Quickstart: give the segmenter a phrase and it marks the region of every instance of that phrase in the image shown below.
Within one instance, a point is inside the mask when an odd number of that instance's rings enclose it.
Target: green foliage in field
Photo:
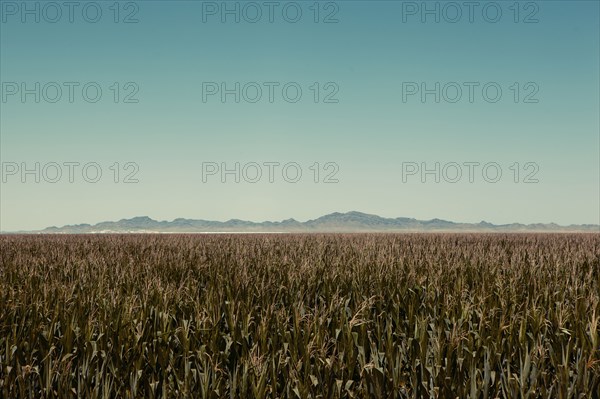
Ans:
[[[391,235],[23,236],[0,236],[0,397],[163,398],[364,398],[598,398],[600,386],[600,235],[414,235]]]

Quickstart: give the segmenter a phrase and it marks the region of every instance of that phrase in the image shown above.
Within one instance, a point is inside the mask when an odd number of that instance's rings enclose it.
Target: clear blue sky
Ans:
[[[461,10],[438,1],[439,22],[434,21],[436,2],[370,1],[298,2],[279,2],[270,9],[261,0],[248,7],[245,2],[157,1],[122,2],[116,8],[113,1],[81,2],[72,11],[62,5],[61,14],[43,2],[0,1],[1,158],[3,178],[0,188],[0,229],[7,231],[126,218],[142,215],[165,221],[179,217],[220,220],[235,218],[252,220],[311,219],[330,212],[356,210],[388,217],[442,218],[455,221],[505,223],[515,222],[600,223],[599,67],[599,1],[588,1],[480,2],[471,10],[457,2]],[[231,168],[240,162],[240,183],[235,182],[233,173],[222,184],[220,174],[202,176],[206,161]],[[282,177],[281,165],[295,161],[304,172],[299,183],[289,183]],[[409,162],[432,169],[440,162],[440,183],[432,175],[403,175]],[[95,161],[104,174],[96,184],[84,181],[81,166]],[[481,165],[495,161],[503,172],[497,184],[483,179]],[[240,83],[240,103],[229,93],[223,103],[220,92],[223,81],[230,90]],[[439,104],[432,93],[421,99],[421,83],[431,90],[440,81]],[[281,88],[289,82],[287,94],[291,100],[298,85],[303,92],[298,102],[285,101]],[[480,162],[470,183],[464,162]],[[40,163],[40,183],[35,183],[36,171],[21,177],[23,166],[33,170]],[[280,162],[270,183],[265,162]],[[454,162],[461,165],[463,177],[453,184]],[[254,162],[262,166],[262,178],[253,184]],[[79,162],[70,183],[66,162]],[[139,183],[122,183],[128,172],[134,172]],[[314,183],[314,162],[319,162],[319,183]],[[114,183],[114,163],[119,162],[119,183]],[[492,103],[496,87],[502,89],[502,98]],[[322,182],[330,171],[338,183]],[[57,163],[61,167],[62,177],[54,184]],[[538,183],[523,183],[530,172]],[[85,177],[93,181],[95,171],[91,167]],[[273,82],[273,103],[266,82]],[[472,103],[467,82],[474,82]],[[455,103],[457,85],[461,87],[462,95]],[[259,85],[263,96],[253,103]],[[97,86],[103,95],[93,103]],[[515,184],[515,161],[521,171]],[[225,13],[238,7],[239,15]],[[67,82],[72,82],[72,103]],[[487,101],[481,90],[487,84]],[[292,181],[294,169],[285,176]],[[494,178],[494,168],[485,176]]]

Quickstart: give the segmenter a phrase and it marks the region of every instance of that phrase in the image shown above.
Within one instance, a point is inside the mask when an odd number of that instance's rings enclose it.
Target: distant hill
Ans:
[[[477,224],[467,223],[459,223],[438,219],[424,221],[406,217],[388,218],[353,211],[345,213],[333,213],[305,222],[299,222],[292,218],[277,222],[268,221],[262,222],[255,222],[233,219],[224,222],[218,221],[198,220],[178,218],[172,221],[158,221],[145,216],[123,219],[116,222],[103,222],[93,225],[87,224],[69,225],[61,227],[50,227],[34,233],[63,233],[68,234],[91,233],[198,233],[221,232],[436,232],[544,232],[600,232],[600,226],[591,224],[581,225],[560,226],[553,223],[545,224],[541,223],[528,225],[517,223],[502,225],[496,225],[483,221]]]

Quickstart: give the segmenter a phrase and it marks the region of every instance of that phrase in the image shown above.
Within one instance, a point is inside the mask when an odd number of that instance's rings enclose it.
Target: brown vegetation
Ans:
[[[342,397],[473,398],[518,397],[597,398],[600,387],[600,234],[491,235],[463,234],[416,234],[394,235],[359,234],[355,235],[194,235],[0,236],[0,397],[169,398],[263,397],[334,398]]]

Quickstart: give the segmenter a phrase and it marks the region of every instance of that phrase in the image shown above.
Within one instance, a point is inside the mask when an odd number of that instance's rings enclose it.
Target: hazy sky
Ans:
[[[0,112],[2,179],[0,190],[0,230],[8,231],[145,216],[162,220],[180,217],[219,220],[234,218],[253,220],[310,219],[330,212],[355,210],[390,217],[441,218],[455,221],[505,223],[515,222],[600,223],[599,67],[599,1],[406,2],[402,1],[267,2],[136,1],[22,2],[0,0]]]

